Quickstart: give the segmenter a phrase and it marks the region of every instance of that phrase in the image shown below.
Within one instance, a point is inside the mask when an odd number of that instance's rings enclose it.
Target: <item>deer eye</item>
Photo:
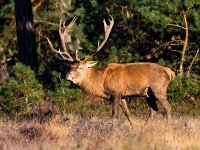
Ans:
[[[78,67],[78,69],[82,69],[82,67]]]

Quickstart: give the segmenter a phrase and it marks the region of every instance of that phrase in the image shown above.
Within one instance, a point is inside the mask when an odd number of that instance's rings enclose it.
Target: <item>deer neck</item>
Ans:
[[[97,69],[91,68],[87,70],[87,77],[86,75],[82,82],[79,86],[86,92],[92,95],[97,96],[104,98],[108,98],[108,97],[104,92],[103,86],[105,75],[105,71],[100,69]]]

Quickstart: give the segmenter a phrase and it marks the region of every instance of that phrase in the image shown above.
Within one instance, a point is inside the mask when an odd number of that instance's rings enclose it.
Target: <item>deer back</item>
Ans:
[[[120,93],[120,94],[125,96],[134,95],[144,95],[146,91],[147,88],[158,88],[167,87],[165,86],[169,84],[170,79],[168,75],[163,69],[160,65],[152,63],[131,63],[127,64],[110,64],[107,70],[105,79],[104,84],[104,90],[108,93]]]

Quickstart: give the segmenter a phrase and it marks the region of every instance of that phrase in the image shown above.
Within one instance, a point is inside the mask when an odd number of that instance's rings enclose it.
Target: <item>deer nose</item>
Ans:
[[[70,73],[69,72],[66,76],[67,80],[72,80],[73,79]]]

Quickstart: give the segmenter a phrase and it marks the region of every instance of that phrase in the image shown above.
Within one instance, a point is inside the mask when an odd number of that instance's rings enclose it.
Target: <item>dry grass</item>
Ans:
[[[162,149],[166,150],[173,149],[200,149],[200,122],[198,118],[191,118],[185,117],[173,118],[172,128],[168,129],[165,128],[165,120],[161,117],[157,117],[154,121],[151,127],[148,128],[145,132],[141,132],[141,128],[145,122],[140,118],[132,118],[135,126],[131,128],[128,123],[123,117],[119,120],[118,125],[113,131],[111,128],[111,124],[112,120],[109,118],[100,118],[96,116],[88,118],[83,118],[79,116],[73,114],[69,114],[64,118],[68,118],[64,120],[59,117],[55,117],[48,122],[42,123],[37,122],[39,121],[22,121],[24,122],[5,120],[0,120],[0,150],[15,150],[28,149],[35,150],[40,149],[57,150],[61,149],[74,150],[109,150],[116,149],[114,150],[149,149]]]

